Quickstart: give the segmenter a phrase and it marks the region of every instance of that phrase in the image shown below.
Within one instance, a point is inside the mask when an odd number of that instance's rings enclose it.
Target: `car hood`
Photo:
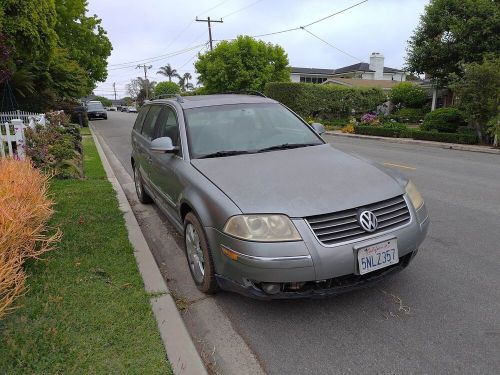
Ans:
[[[223,192],[245,213],[281,213],[293,217],[304,217],[348,209],[387,199],[404,193],[404,189],[395,179],[372,164],[335,149],[329,144],[324,145],[254,154],[247,154],[216,158],[191,160],[192,165],[196,168]]]

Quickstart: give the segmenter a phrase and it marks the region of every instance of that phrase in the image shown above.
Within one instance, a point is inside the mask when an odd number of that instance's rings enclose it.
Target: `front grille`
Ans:
[[[342,242],[354,240],[370,235],[396,228],[409,222],[411,217],[406,202],[402,195],[394,198],[352,209],[308,217],[306,219],[315,234],[320,242],[326,245],[331,245]],[[359,208],[371,211],[377,216],[378,222],[378,228],[375,232],[369,233],[365,232],[360,226],[357,220],[357,212]]]

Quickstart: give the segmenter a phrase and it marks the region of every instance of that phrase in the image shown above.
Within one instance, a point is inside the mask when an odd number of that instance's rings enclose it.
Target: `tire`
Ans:
[[[195,215],[189,211],[184,220],[184,246],[188,264],[193,280],[200,291],[206,294],[215,294],[218,290],[218,286],[215,277],[215,271],[211,251],[209,247],[203,227]],[[198,246],[195,245],[198,241]]]
[[[134,182],[136,190],[137,195],[140,202],[144,204],[147,204],[152,202],[152,200],[148,193],[144,190],[144,186],[141,174],[140,173],[139,168],[134,165],[133,169],[134,175]]]

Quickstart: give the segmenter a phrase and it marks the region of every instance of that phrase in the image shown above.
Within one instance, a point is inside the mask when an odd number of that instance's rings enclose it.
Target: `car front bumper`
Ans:
[[[332,246],[326,246],[321,244],[305,221],[301,219],[292,219],[304,241],[271,243],[248,242],[231,237],[213,228],[205,228],[207,236],[212,252],[218,283],[222,289],[234,291],[259,299],[274,299],[327,296],[362,287],[404,269],[414,257],[428,230],[429,219],[425,205],[416,212],[409,203],[411,218],[409,223],[392,231],[368,236],[358,240]],[[389,267],[363,275],[359,274],[356,249],[378,243],[393,238],[397,239],[399,263]],[[266,294],[260,287],[260,283],[279,283],[283,285],[282,292],[275,294]],[[294,283],[304,283],[303,287],[293,291],[285,287]],[[236,260],[231,259],[222,252],[224,248],[238,255]]]

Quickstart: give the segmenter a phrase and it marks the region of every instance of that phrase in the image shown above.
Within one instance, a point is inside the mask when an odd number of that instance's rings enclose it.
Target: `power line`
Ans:
[[[225,3],[226,3],[230,0],[225,0],[212,7],[204,11],[199,15],[201,15],[205,14],[211,11],[224,4]],[[192,22],[194,22],[193,20]]]
[[[336,15],[358,6],[368,1],[369,0],[365,0],[348,7],[329,15],[309,23],[304,26],[300,26],[279,31],[261,34],[255,35],[250,36],[254,38],[260,37],[274,35],[293,31],[301,29],[323,21]],[[234,38],[230,39],[225,39],[228,40],[234,40]],[[215,40],[218,41],[220,40]]]
[[[300,28],[314,37],[318,39],[324,43],[335,49],[340,52],[352,58],[361,62],[364,61],[352,55],[345,51],[344,51],[328,42],[305,28],[306,27],[302,27]]]
[[[264,0],[257,0],[248,5],[230,13],[229,13],[222,17],[220,18],[224,19],[238,13],[247,9]]]
[[[207,48],[207,45],[205,45],[205,46],[198,51],[197,51],[195,55],[194,55],[188,60],[180,66],[177,70],[179,71],[186,65],[191,61],[200,53],[202,53],[200,52],[204,50],[203,49]]]
[[[147,60],[154,59],[165,56],[165,57],[169,57],[162,54],[157,56],[144,58],[144,59],[113,64],[108,64],[108,67],[125,65],[139,63],[143,63],[152,62]],[[167,46],[166,49],[168,49],[181,35],[187,31],[192,24],[194,24],[195,20],[191,20],[173,39]],[[204,14],[210,11],[215,9],[220,6],[228,2],[230,0],[224,0],[212,7],[202,12],[201,14]]]
[[[137,60],[136,62],[146,63],[150,63],[159,61],[172,57],[188,52],[200,47],[204,46],[205,43],[197,45],[181,50],[169,53],[170,54],[161,55],[151,59],[145,61],[143,60]],[[108,71],[126,69],[128,69],[135,66],[133,65],[129,65],[125,66],[122,66],[118,67],[108,68]]]
[[[369,0],[365,0],[351,6],[334,13],[322,18],[312,22],[303,26],[305,28],[325,20],[339,14],[358,6],[368,1]]]

